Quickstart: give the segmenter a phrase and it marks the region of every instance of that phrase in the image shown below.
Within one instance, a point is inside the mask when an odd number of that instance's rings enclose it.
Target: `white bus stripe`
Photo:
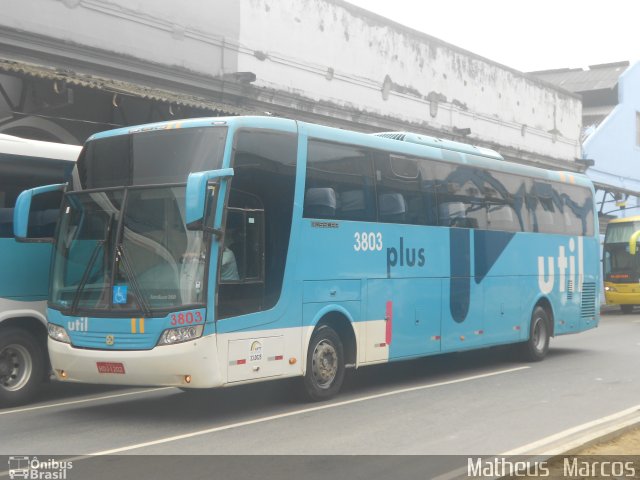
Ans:
[[[162,438],[155,440],[87,454],[90,456],[109,455],[190,438],[198,436],[257,424],[289,417],[353,404],[400,394],[460,383],[505,374],[524,370],[530,368],[528,365],[520,367],[486,373],[458,379],[396,390],[334,403],[312,407],[275,415],[211,428],[174,436]]]

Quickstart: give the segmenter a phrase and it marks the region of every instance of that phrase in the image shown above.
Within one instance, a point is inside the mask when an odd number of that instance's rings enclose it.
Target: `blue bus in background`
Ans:
[[[47,351],[46,302],[48,293],[51,244],[44,242],[25,244],[16,242],[13,236],[13,218],[16,199],[23,190],[56,182],[62,182],[69,178],[81,147],[25,139],[8,135],[0,134],[0,265],[0,369],[0,407],[27,402],[32,399],[41,383],[49,375],[49,364]],[[53,236],[58,216],[61,199],[59,195],[43,195],[32,205],[30,236],[36,240]]]
[[[268,116],[195,119],[125,128],[94,135],[86,143],[78,161],[74,183],[33,189],[21,194],[16,217],[16,236],[28,242],[29,206],[43,192],[64,191],[60,221],[55,238],[48,312],[51,362],[57,377],[65,381],[133,385],[168,385],[187,389],[225,386],[300,375],[303,389],[311,400],[327,399],[339,391],[347,368],[504,344],[518,344],[524,357],[535,362],[547,354],[550,337],[595,328],[599,319],[599,250],[593,186],[585,176],[507,163],[495,151],[411,133],[364,134]]]

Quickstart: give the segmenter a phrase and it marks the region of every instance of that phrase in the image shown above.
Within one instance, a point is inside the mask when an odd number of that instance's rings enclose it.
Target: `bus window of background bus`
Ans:
[[[364,149],[356,147],[341,145],[325,142],[309,140],[305,192],[304,218],[319,218],[361,221],[376,221],[376,205],[374,193],[374,186],[370,154]]]
[[[218,287],[218,299],[217,318],[225,318],[270,309],[278,302],[282,287],[292,221],[297,145],[296,135],[267,131],[242,130],[236,134],[232,164],[234,171],[229,198],[225,229],[229,229],[228,247],[232,250],[237,262],[238,280],[220,280]]]
[[[23,191],[41,185],[60,183],[65,181],[62,165],[52,160],[42,161],[17,157],[5,160],[0,159],[0,238],[13,238],[13,211],[17,197]],[[31,209],[28,234],[28,238],[49,238],[53,237],[62,198],[62,192],[52,192],[34,197]]]

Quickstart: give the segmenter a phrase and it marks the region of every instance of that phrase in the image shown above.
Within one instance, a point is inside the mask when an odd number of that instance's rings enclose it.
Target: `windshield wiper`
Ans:
[[[134,271],[129,262],[124,245],[119,244],[117,254],[124,268],[130,284],[140,307],[143,311],[146,317],[152,317],[151,309],[143,294]]]
[[[84,271],[72,302],[71,311],[71,315],[76,315],[81,292],[83,291],[89,278],[90,273],[98,257],[98,253],[101,246],[106,253],[108,246],[115,215],[111,213],[108,221],[104,238],[96,243],[89,260],[87,266]]]

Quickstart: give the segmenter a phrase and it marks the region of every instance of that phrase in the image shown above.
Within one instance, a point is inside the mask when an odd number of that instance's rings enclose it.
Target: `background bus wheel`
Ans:
[[[325,325],[318,328],[312,336],[309,346],[307,357],[306,373],[304,377],[304,392],[307,398],[313,401],[318,401],[328,399],[338,393],[343,382],[345,369],[344,364],[343,346],[339,337],[333,329]]]
[[[25,403],[32,399],[43,382],[45,373],[45,359],[38,342],[31,334],[19,329],[9,328],[0,331],[0,406],[16,405]]]
[[[522,344],[522,354],[525,361],[540,361],[546,356],[549,348],[550,335],[549,326],[549,320],[547,312],[541,307],[537,306],[533,312],[530,324],[530,331],[529,338],[526,342]]]
[[[633,305],[620,305],[621,310],[623,314],[631,314],[633,311]]]

